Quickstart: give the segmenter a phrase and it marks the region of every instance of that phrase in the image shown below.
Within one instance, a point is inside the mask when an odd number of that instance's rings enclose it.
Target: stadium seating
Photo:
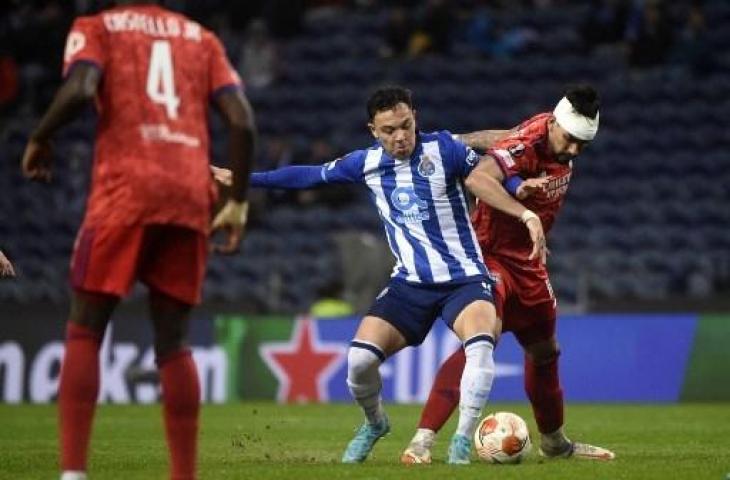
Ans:
[[[421,129],[462,131],[510,127],[533,113],[550,109],[566,83],[583,80],[594,82],[603,94],[602,131],[576,164],[567,200],[550,238],[553,284],[564,303],[577,301],[584,291],[599,298],[661,298],[686,292],[686,275],[695,272],[712,277],[716,265],[730,265],[730,164],[727,113],[730,109],[730,59],[730,30],[716,27],[730,19],[730,3],[719,0],[706,2],[709,42],[718,53],[716,70],[698,77],[671,67],[633,75],[615,51],[584,56],[578,29],[586,7],[570,6],[532,11],[503,11],[497,19],[506,24],[529,24],[540,36],[540,44],[526,54],[512,58],[487,59],[476,56],[463,39],[456,39],[451,56],[427,56],[416,59],[379,60],[378,49],[385,16],[377,10],[344,12],[339,17],[307,21],[304,34],[281,45],[283,73],[274,85],[249,92],[262,136],[289,133],[304,142],[325,135],[341,152],[368,145],[364,101],[372,86],[388,81],[405,83],[414,91]],[[6,130],[0,162],[0,245],[12,255],[20,277],[15,282],[0,281],[0,301],[60,301],[66,293],[67,265],[75,231],[81,218],[89,175],[90,147],[94,118],[90,113],[65,130],[57,142],[59,161],[53,188],[24,184],[17,172],[26,133],[35,119],[21,119]],[[205,290],[206,299],[244,302],[264,311],[299,312],[307,309],[318,289],[340,273],[331,234],[353,228],[381,233],[377,215],[364,199],[333,207],[284,205],[269,209],[252,224],[240,257],[211,259]],[[213,126],[214,152],[224,152],[225,132],[218,123]]]

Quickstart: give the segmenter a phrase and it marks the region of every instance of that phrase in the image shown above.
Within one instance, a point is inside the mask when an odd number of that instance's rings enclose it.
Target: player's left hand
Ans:
[[[230,198],[221,210],[215,217],[212,224],[212,232],[223,231],[227,234],[225,244],[212,244],[212,251],[224,254],[232,254],[238,251],[247,220],[248,208],[248,202],[238,202]]]
[[[22,172],[25,177],[31,180],[40,181],[48,183],[52,180],[52,152],[51,145],[46,142],[42,142],[31,139],[28,143],[24,152],[22,160]]]
[[[542,264],[545,264],[549,253],[546,244],[546,239],[540,218],[533,212],[526,210],[522,216],[522,220],[529,232],[533,245],[532,251],[528,258],[529,261],[539,257]]]
[[[15,272],[12,265],[9,260],[5,256],[1,250],[0,253],[0,278],[5,277],[15,277]]]
[[[530,178],[523,181],[519,186],[516,191],[516,199],[522,200],[538,192],[545,191],[547,185],[551,179],[551,177],[543,177],[539,178]]]

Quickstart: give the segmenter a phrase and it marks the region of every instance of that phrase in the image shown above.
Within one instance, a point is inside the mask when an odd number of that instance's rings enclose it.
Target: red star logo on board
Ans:
[[[279,381],[277,396],[279,402],[297,403],[310,402],[320,402],[328,400],[327,384],[332,375],[337,371],[346,357],[346,346],[338,343],[320,341],[316,322],[308,318],[303,318],[295,321],[292,337],[288,342],[271,342],[263,343],[259,348],[260,354]]]

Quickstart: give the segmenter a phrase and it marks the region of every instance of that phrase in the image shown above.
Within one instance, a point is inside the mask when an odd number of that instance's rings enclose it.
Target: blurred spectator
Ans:
[[[496,29],[495,22],[489,9],[485,6],[479,6],[472,14],[466,24],[465,31],[465,40],[478,52],[487,56],[492,55],[496,39]]]
[[[310,205],[315,203],[334,207],[341,207],[353,201],[357,191],[350,185],[332,185],[327,188],[310,190],[302,190],[295,192],[297,195],[297,200],[300,205]],[[305,156],[301,158],[300,164],[313,165],[320,165],[336,159],[338,154],[334,146],[325,138],[321,137],[312,140],[309,144],[309,149]]]
[[[19,76],[22,87],[21,94],[27,100],[26,104],[33,112],[39,107],[48,103],[61,74],[62,51],[66,34],[70,26],[70,14],[59,1],[46,0],[38,2],[24,2],[2,22],[7,27],[2,36],[3,44],[12,45],[13,56],[20,66]]]
[[[231,21],[231,17],[223,11],[218,11],[209,16],[208,25],[217,35],[223,44],[226,51],[229,55],[234,66],[238,62],[239,47],[241,44],[241,35],[239,31],[233,28]]]
[[[414,30],[414,26],[406,8],[402,7],[396,7],[389,10],[384,32],[384,43],[380,49],[381,56],[387,58],[403,56],[408,50],[410,39]]]
[[[665,62],[672,47],[674,33],[664,5],[660,0],[647,0],[643,5],[638,5],[630,16],[626,33],[629,51],[628,56],[629,65],[634,68],[641,69],[657,66]]]
[[[706,259],[699,259],[692,270],[691,269],[687,275],[686,282],[686,295],[692,298],[704,298],[710,296],[713,292],[713,271],[712,264]]]
[[[426,53],[433,53],[446,54],[450,52],[451,46],[452,34],[455,18],[452,5],[446,0],[429,0],[421,13],[415,33],[411,37],[409,49],[411,55],[416,56]]]
[[[492,18],[490,10],[485,7],[481,7],[475,10],[474,14],[468,22],[466,28],[466,41],[478,52],[491,57],[504,58],[509,58],[527,51],[539,42],[539,32],[528,25],[516,25],[504,28]]]
[[[341,278],[333,278],[328,282],[321,286],[317,291],[317,298],[310,307],[309,314],[314,317],[320,318],[335,318],[354,315],[354,308],[348,301],[343,298],[343,286]]]
[[[620,42],[623,38],[626,28],[629,10],[629,0],[592,0],[588,15],[581,27],[581,31],[585,47],[590,51],[597,46],[605,44],[614,44]]]
[[[376,296],[387,282],[395,261],[390,254],[388,245],[381,235],[377,236],[367,232],[351,230],[337,233],[334,237],[343,274],[343,298],[352,305],[356,313],[365,314]]]
[[[671,56],[672,62],[679,65],[685,66],[692,72],[705,74],[713,70],[713,66],[712,49],[707,40],[707,30],[704,12],[700,1],[695,0],[689,8],[684,24],[677,38],[677,41]]]
[[[263,12],[268,24],[269,30],[275,38],[280,39],[291,38],[301,33],[303,29],[303,18],[305,10],[305,0],[267,0],[265,4]]]
[[[257,159],[256,166],[257,170],[270,170],[298,163],[295,159],[295,151],[291,141],[287,136],[281,135],[275,135],[262,139],[261,156]]]
[[[247,88],[257,89],[266,87],[273,83],[278,75],[279,65],[277,45],[269,34],[267,26],[260,18],[250,24],[247,30],[245,38],[240,50],[238,65],[238,70]]]
[[[4,113],[14,102],[18,98],[19,86],[18,67],[13,57],[7,54],[0,53],[0,114]]]

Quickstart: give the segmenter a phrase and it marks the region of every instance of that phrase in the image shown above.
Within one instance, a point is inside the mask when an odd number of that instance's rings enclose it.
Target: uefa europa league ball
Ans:
[[[487,416],[479,423],[474,436],[474,444],[478,455],[481,459],[492,463],[503,464],[510,464],[519,463],[522,459],[531,449],[531,442],[528,428],[524,420],[516,414],[508,412],[497,412]]]

